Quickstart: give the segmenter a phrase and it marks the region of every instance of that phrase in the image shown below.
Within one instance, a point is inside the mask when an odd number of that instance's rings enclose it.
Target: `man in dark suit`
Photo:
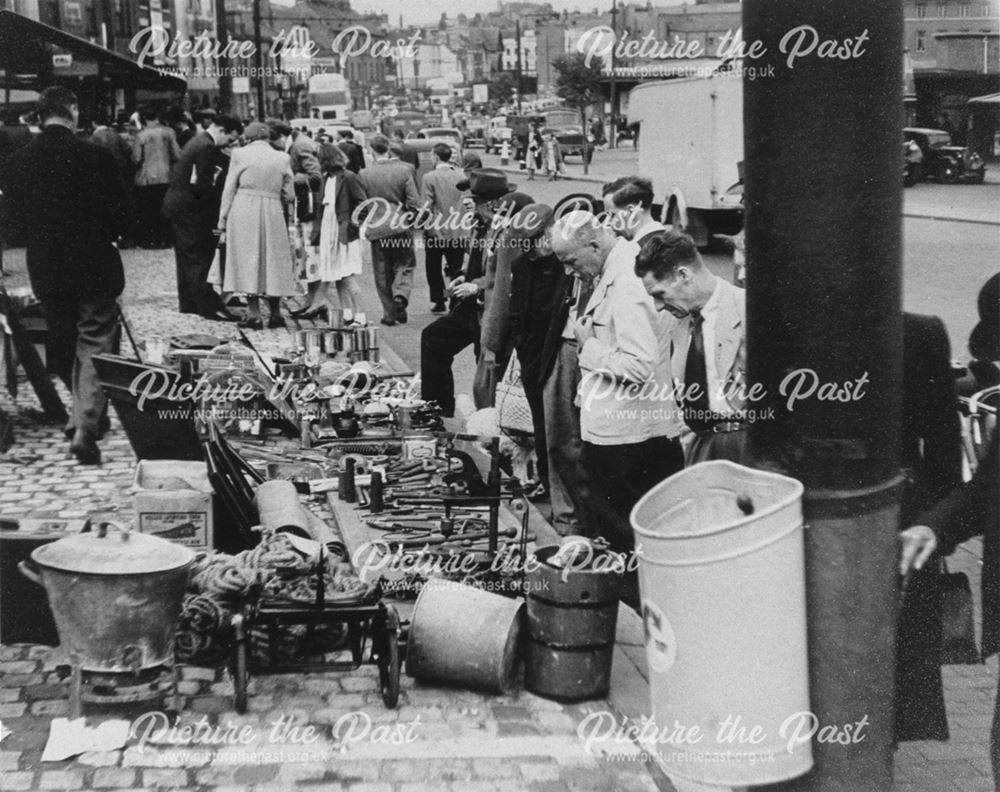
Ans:
[[[113,351],[119,313],[117,299],[124,289],[124,270],[114,241],[126,231],[131,218],[131,207],[112,154],[105,149],[77,139],[74,134],[79,115],[77,97],[68,89],[53,86],[42,93],[37,108],[43,131],[36,139],[10,156],[0,177],[0,188],[6,196],[10,231],[23,237],[27,248],[27,264],[32,288],[45,309],[56,370],[70,386],[73,398],[72,421],[74,432],[69,451],[83,464],[100,464],[101,455],[97,443],[99,420],[107,404],[91,356]]]
[[[348,158],[348,162],[347,169],[356,174],[366,167],[362,148],[353,139],[353,131],[349,129],[342,129],[338,131],[338,145]]]
[[[418,152],[414,148],[405,142],[404,134],[401,129],[394,129],[390,150],[394,157],[413,166],[415,170],[419,171],[420,165]]]
[[[938,317],[905,313],[903,325],[903,428],[901,460],[906,482],[900,513],[900,528],[905,528],[962,482],[961,438],[954,376],[951,366],[950,346],[946,329]],[[939,653],[941,642],[939,568],[935,563],[913,574],[906,589],[899,617],[897,640],[896,707],[895,740],[946,740],[948,736]]]
[[[3,124],[0,128],[0,172],[8,157],[16,150],[28,144],[32,138],[32,134],[29,128],[21,123],[19,115],[16,111],[8,110],[2,116]],[[3,241],[4,237],[2,225],[0,225],[0,273],[3,273]],[[2,212],[3,197],[0,195],[0,212]]]
[[[389,141],[383,136],[377,134],[370,141],[374,162],[360,172],[358,177],[368,197],[368,215],[364,221],[363,234],[371,243],[372,263],[378,295],[383,307],[382,323],[388,326],[406,322],[415,264],[412,223],[408,216],[420,207],[414,167],[390,157]]]
[[[982,578],[982,655],[984,659],[1000,651],[1000,451],[995,428],[987,451],[972,480],[957,488],[928,511],[917,517],[913,526],[902,532],[902,550],[899,573],[905,575],[913,569],[919,571],[936,550],[943,556],[950,555],[960,543],[979,535],[983,535]],[[991,755],[995,787],[1000,789],[1000,689],[998,689],[991,734]]]
[[[242,130],[242,124],[233,116],[221,115],[214,119],[207,130],[199,131],[185,146],[173,171],[170,185],[164,201],[163,213],[173,224],[179,307],[180,313],[193,313],[218,321],[233,321],[237,318],[226,311],[219,296],[206,281],[214,257],[217,241],[214,232],[219,211],[219,190],[215,189],[221,167],[219,149],[236,140]]]

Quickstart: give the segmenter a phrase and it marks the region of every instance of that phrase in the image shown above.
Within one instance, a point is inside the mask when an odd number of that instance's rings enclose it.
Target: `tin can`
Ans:
[[[408,460],[433,458],[436,455],[437,445],[436,439],[432,436],[426,435],[412,435],[404,437],[402,443],[403,457]]]
[[[328,308],[328,322],[331,329],[340,329],[344,327],[344,310],[340,309]]]

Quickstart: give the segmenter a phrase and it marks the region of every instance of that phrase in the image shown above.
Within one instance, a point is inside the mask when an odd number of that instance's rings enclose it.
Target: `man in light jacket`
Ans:
[[[747,426],[744,410],[747,400],[746,373],[745,292],[712,274],[701,258],[691,237],[678,231],[666,230],[646,235],[635,263],[635,272],[660,311],[671,314],[678,319],[671,333],[671,373],[675,392],[683,395],[683,420],[693,435],[686,438],[687,465],[718,458],[745,464],[747,453]]]
[[[433,312],[442,313],[446,312],[445,299],[445,274],[449,282],[457,277],[461,270],[472,227],[470,213],[463,205],[463,192],[457,185],[467,179],[466,174],[451,163],[452,149],[448,144],[438,143],[432,149],[435,165],[434,169],[423,176],[421,187],[421,223],[424,227],[425,265]],[[442,260],[445,265],[442,274]]]
[[[660,315],[633,271],[638,245],[616,235],[590,212],[574,211],[557,220],[551,234],[553,253],[579,279],[593,283],[593,292],[573,330],[579,348],[582,460],[592,482],[591,511],[614,549],[627,550],[632,548],[632,535],[629,513],[640,497],[660,481],[684,468],[683,452],[679,440],[680,426],[669,390],[668,363],[665,352],[669,323]]]
[[[170,242],[169,225],[161,215],[161,207],[169,186],[172,168],[181,155],[173,128],[160,124],[159,115],[155,108],[145,112],[147,124],[137,135],[133,148],[133,161],[137,168],[135,176],[135,198],[139,217],[138,240],[141,246],[152,248],[166,248]]]

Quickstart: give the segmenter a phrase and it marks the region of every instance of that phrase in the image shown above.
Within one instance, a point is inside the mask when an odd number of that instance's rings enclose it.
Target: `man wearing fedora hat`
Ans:
[[[454,381],[451,367],[455,356],[469,345],[473,345],[478,359],[482,308],[492,287],[488,273],[489,266],[496,267],[492,257],[498,244],[502,244],[501,235],[516,212],[533,202],[531,197],[515,191],[515,186],[508,183],[506,175],[497,169],[480,169],[469,173],[469,179],[458,183],[458,189],[470,191],[476,225],[471,242],[471,251],[462,273],[448,284],[451,303],[449,312],[424,328],[421,337],[421,371],[422,399],[439,403],[443,416],[453,416],[455,404]]]

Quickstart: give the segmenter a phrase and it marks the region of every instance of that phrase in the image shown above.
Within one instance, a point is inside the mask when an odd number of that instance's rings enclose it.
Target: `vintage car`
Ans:
[[[903,129],[904,141],[912,141],[918,145],[923,155],[920,169],[924,179],[934,179],[944,183],[951,184],[959,182],[983,183],[985,175],[985,164],[981,156],[966,147],[952,145],[951,136],[946,130],[908,127]]]
[[[553,108],[543,111],[543,123],[546,130],[550,131],[558,142],[563,156],[579,156],[588,162],[592,159],[594,148],[593,142],[589,139],[580,122],[579,112],[566,108]]]
[[[460,153],[464,143],[464,138],[463,133],[459,129],[452,127],[424,127],[415,132],[412,132],[407,136],[408,140],[416,139],[419,140],[431,140],[448,143],[456,147]]]
[[[488,120],[483,117],[474,116],[466,119],[465,124],[465,146],[476,147],[485,145],[485,135],[488,124]]]

